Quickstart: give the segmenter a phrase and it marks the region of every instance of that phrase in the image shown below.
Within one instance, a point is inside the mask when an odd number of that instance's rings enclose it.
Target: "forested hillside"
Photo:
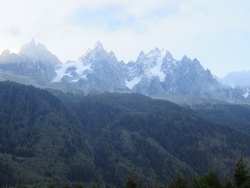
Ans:
[[[1,174],[0,179],[0,186],[5,185],[15,185],[19,183],[24,183],[28,185],[36,185],[40,187],[45,184],[48,184],[52,179],[56,182],[63,182],[69,180],[75,181],[76,173],[81,175],[81,181],[98,181],[92,162],[90,149],[86,141],[83,131],[80,131],[80,123],[75,115],[71,112],[62,104],[60,100],[55,97],[48,92],[44,90],[37,89],[31,86],[26,86],[8,82],[0,83],[0,170]],[[77,173],[80,167],[84,167],[87,171],[80,170],[81,174]]]
[[[250,139],[248,135],[238,131],[224,124],[218,123],[198,115],[191,110],[185,109],[172,103],[160,100],[156,100],[137,94],[104,93],[81,97],[77,98],[70,96],[61,99],[78,114],[93,150],[94,162],[105,181],[109,181],[111,179],[117,183],[122,181],[128,173],[133,173],[145,181],[152,181],[157,177],[162,182],[166,182],[180,172],[186,176],[195,175],[202,175],[211,170],[219,172],[220,176],[225,178],[230,176],[236,157],[243,153],[247,158],[250,153],[249,147]]]
[[[213,104],[205,103],[207,104],[196,105],[194,108],[195,111],[203,116],[204,116],[217,121],[228,125],[236,129],[246,133],[250,134],[250,107],[249,105],[223,104],[217,103],[219,104]]]
[[[106,187],[113,185],[124,188],[128,174],[143,182],[144,186],[152,185],[157,181],[161,184],[166,184],[174,177],[181,174],[186,178],[193,176],[202,176],[211,170],[217,172],[221,179],[231,178],[235,162],[242,153],[247,162],[250,156],[250,136],[227,125],[205,118],[191,110],[187,109],[166,101],[156,100],[137,94],[105,93],[85,96],[80,94],[75,95],[58,91],[47,91],[11,82],[0,82],[0,185],[34,185],[38,187],[45,187],[52,181],[59,185],[66,183],[75,185],[81,182],[86,186],[90,186],[94,182],[101,186]]]

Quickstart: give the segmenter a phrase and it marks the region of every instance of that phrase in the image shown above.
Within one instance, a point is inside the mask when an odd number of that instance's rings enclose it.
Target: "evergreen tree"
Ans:
[[[52,180],[50,184],[49,183],[48,188],[56,188],[56,186],[53,180]]]
[[[246,165],[247,164],[243,161],[243,157],[242,154],[237,162],[236,161],[234,172],[234,180],[237,187],[238,188],[246,182],[248,178],[248,171]]]
[[[128,176],[127,180],[126,181],[126,188],[141,188],[142,187],[142,183],[141,182],[137,182],[132,176]]]
[[[167,188],[187,188],[187,182],[185,178],[181,175],[179,175],[168,184]]]
[[[222,188],[223,186],[218,178],[217,174],[213,172],[211,172],[207,173],[204,177],[199,178],[195,178],[193,179],[193,183],[192,188]]]

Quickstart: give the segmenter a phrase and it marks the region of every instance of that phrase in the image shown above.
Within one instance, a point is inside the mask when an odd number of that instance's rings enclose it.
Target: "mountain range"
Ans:
[[[76,61],[68,61],[64,64],[41,43],[36,44],[34,40],[29,43],[22,46],[18,54],[12,53],[6,49],[0,56],[0,80],[10,80],[26,84],[31,84],[39,87],[59,89],[65,91],[75,92],[82,91],[86,93],[99,92],[115,92],[138,93],[159,98],[169,98],[169,96],[175,96],[174,102],[177,96],[187,96],[226,101],[232,103],[250,103],[250,85],[244,85],[244,87],[232,87],[225,82],[221,82],[213,76],[209,70],[205,70],[197,59],[192,60],[186,56],[179,60],[174,59],[170,52],[166,50],[156,48],[147,53],[141,51],[136,61],[131,61],[127,63],[118,60],[113,52],[107,52],[99,41],[90,49]]]
[[[83,181],[86,187],[94,186],[93,181],[102,187],[123,186],[129,174],[142,181],[145,187],[151,187],[156,180],[162,185],[166,184],[174,177],[179,174],[188,177],[202,175],[211,170],[219,174],[221,179],[231,179],[235,160],[243,153],[245,160],[250,161],[250,154],[249,145],[250,141],[249,114],[250,88],[248,84],[228,84],[231,76],[223,81],[216,78],[209,70],[205,70],[197,59],[192,60],[185,55],[181,60],[177,60],[166,50],[156,48],[147,53],[141,51],[136,61],[131,61],[127,63],[118,60],[113,52],[107,52],[101,43],[97,43],[76,61],[70,61],[63,63],[42,44],[33,40],[28,44],[24,45],[18,54],[5,50],[0,56],[0,82],[0,100],[0,184],[7,187],[21,185],[44,187],[52,181],[61,186],[68,181],[72,187]],[[168,101],[158,99],[166,99],[182,105],[177,105]]]

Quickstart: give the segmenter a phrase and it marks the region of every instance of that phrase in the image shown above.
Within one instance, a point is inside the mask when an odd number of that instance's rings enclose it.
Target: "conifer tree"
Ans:
[[[248,178],[248,171],[246,165],[247,164],[243,161],[243,157],[242,154],[237,162],[236,161],[234,172],[234,180],[237,187],[238,188],[246,182]]]
[[[181,175],[179,175],[175,178],[168,184],[167,188],[187,188],[187,182],[185,178]]]

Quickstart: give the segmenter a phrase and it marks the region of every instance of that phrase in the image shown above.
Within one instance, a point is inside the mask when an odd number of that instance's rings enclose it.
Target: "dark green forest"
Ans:
[[[250,106],[248,105],[225,104],[209,104],[205,103],[207,104],[203,104],[195,106],[194,109],[196,112],[203,116],[228,125],[236,129],[246,133],[250,134]]]
[[[242,120],[241,116],[229,117],[235,121],[225,122],[226,114],[224,119],[217,119],[210,116],[206,112],[206,106],[197,112],[164,100],[155,100],[139,94],[113,93],[89,94],[90,95],[65,93],[53,90],[48,91],[11,82],[0,82],[0,185],[14,186],[19,185],[42,187],[53,186],[61,187],[68,185],[72,187],[82,186],[87,187],[138,187],[167,186],[174,187],[180,181],[186,182],[186,186],[195,187],[194,182],[201,187],[207,187],[204,182],[217,179],[221,186],[237,186],[235,179],[235,164],[239,160],[239,156],[244,156],[244,162],[248,162],[250,158],[250,141],[249,128],[247,124],[248,118]],[[230,106],[224,107],[224,111],[234,107]],[[244,163],[244,170],[248,170]],[[233,124],[240,121],[244,123]]]

